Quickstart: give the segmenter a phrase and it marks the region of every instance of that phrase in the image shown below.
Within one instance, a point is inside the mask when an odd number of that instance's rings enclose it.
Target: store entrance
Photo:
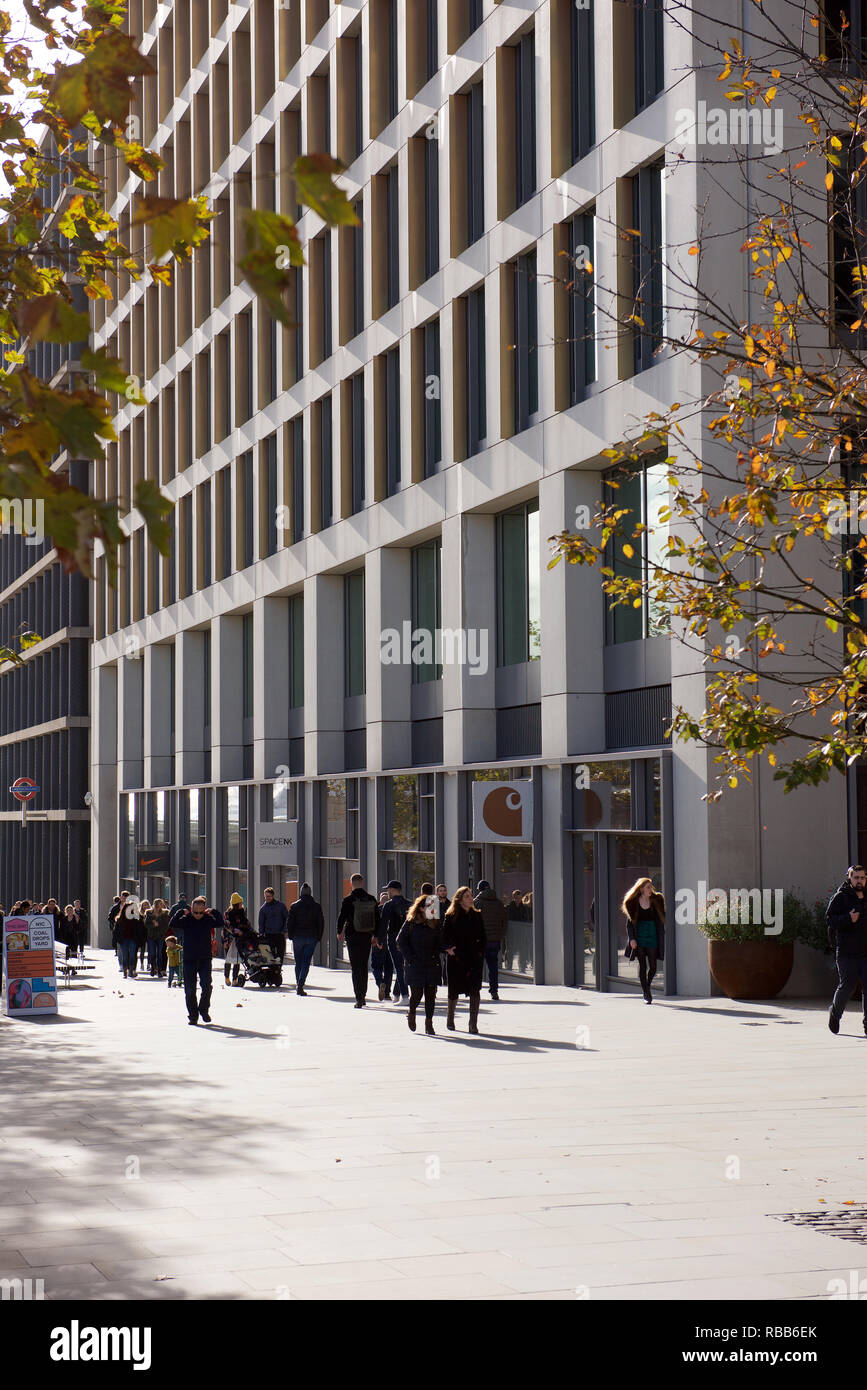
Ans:
[[[472,842],[466,845],[466,882],[475,896],[479,882],[486,879],[506,906],[509,920],[507,929],[503,968],[505,973],[534,978],[533,878],[532,845],[480,844]]]
[[[360,871],[359,861],[319,859],[320,901],[323,913],[325,928],[321,951],[321,963],[332,967],[348,961],[345,944],[341,945],[336,940],[336,924],[342,901],[351,891],[350,876]]]

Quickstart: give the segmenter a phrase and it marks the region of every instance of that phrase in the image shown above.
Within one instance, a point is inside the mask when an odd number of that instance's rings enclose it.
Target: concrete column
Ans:
[[[119,686],[117,666],[103,666],[93,669],[91,683],[91,776],[89,789],[93,798],[91,809],[91,879],[87,906],[91,923],[91,940],[100,947],[110,947],[110,933],[105,917],[117,889],[118,867],[118,700]]]
[[[175,721],[176,729],[176,781],[181,784],[194,784],[204,781],[204,712],[205,652],[206,632],[196,631],[178,631],[175,639],[176,657]]]
[[[455,655],[463,644],[481,658],[475,665],[448,661],[448,641],[444,640],[443,667],[443,717],[444,761],[446,765],[493,760],[496,753],[495,682],[496,656],[496,609],[495,518],[486,514],[448,517],[442,527],[442,621],[444,632],[452,631],[460,639],[454,643]]]
[[[254,685],[253,725],[254,731],[254,775],[258,781],[268,781],[276,776],[276,767],[289,762],[289,609],[288,599],[278,597],[259,600],[254,607],[254,665],[257,675]]]
[[[603,675],[604,611],[598,568],[568,564],[563,558],[551,571],[547,568],[550,552],[546,539],[567,529],[574,530],[594,516],[601,488],[599,474],[572,470],[541,478],[539,489],[539,501],[542,639],[541,646],[542,756],[564,758],[576,753],[601,751],[605,741]]]
[[[143,732],[144,786],[165,785],[170,779],[171,736],[172,726],[172,652],[169,644],[151,644],[143,650],[144,717]]]
[[[120,772],[120,787],[141,785],[142,776],[144,711],[143,706],[143,684],[144,662],[137,647],[137,655],[121,660],[117,666],[118,696],[118,739],[116,749],[117,762]]]
[[[366,671],[366,705],[372,716],[367,722],[367,771],[372,772],[409,766],[411,762],[411,698],[412,664],[405,659],[411,652],[411,644],[407,639],[411,630],[411,555],[409,549],[381,548],[368,553],[365,575]],[[382,639],[385,632],[397,633],[399,647]],[[383,656],[396,655],[400,658],[396,664],[382,660]]]
[[[344,764],[343,712],[344,684],[344,607],[342,575],[317,575],[306,580],[304,587],[305,640],[305,772],[309,776],[342,770]]]
[[[219,616],[212,623],[212,669],[211,692],[212,766],[212,781],[216,783],[240,780],[243,775],[243,619],[239,617]]]

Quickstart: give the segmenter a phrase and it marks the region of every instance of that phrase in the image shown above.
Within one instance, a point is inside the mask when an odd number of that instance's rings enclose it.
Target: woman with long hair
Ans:
[[[453,1031],[455,1027],[455,1011],[459,995],[466,994],[469,998],[469,1033],[477,1034],[486,937],[481,914],[474,906],[472,892],[468,886],[462,886],[456,892],[443,920],[443,947],[447,956],[448,1009],[447,1028]]]
[[[158,978],[164,978],[167,966],[167,956],[165,940],[169,930],[168,921],[169,914],[167,905],[162,898],[156,898],[153,904],[152,913],[157,932],[156,971]]]
[[[422,894],[415,899],[408,912],[396,938],[396,947],[403,957],[406,979],[410,992],[407,1022],[411,1031],[416,1031],[416,1010],[423,993],[425,1004],[425,1031],[427,1035],[434,1035],[433,1021],[437,989],[441,981],[440,955],[443,947],[442,933],[439,920],[439,901],[433,894]]]
[[[658,963],[664,959],[665,900],[661,892],[656,891],[651,878],[643,877],[636,881],[622,900],[622,910],[627,919],[627,940],[626,959],[638,959],[639,977],[646,1004],[652,1004],[651,985]]]

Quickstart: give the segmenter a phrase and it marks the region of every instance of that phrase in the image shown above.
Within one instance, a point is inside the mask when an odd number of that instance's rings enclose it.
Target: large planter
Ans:
[[[744,942],[710,940],[708,944],[709,967],[714,980],[729,998],[737,1000],[751,1000],[770,999],[776,997],[787,983],[793,967],[794,943],[781,943],[773,941],[752,941]]]

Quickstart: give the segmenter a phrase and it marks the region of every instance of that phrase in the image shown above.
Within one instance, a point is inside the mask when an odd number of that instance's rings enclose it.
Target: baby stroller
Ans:
[[[239,938],[237,944],[243,968],[238,979],[238,984],[242,988],[247,978],[261,988],[271,987],[278,988],[282,985],[282,970],[280,964],[267,944],[261,941],[252,941]]]

